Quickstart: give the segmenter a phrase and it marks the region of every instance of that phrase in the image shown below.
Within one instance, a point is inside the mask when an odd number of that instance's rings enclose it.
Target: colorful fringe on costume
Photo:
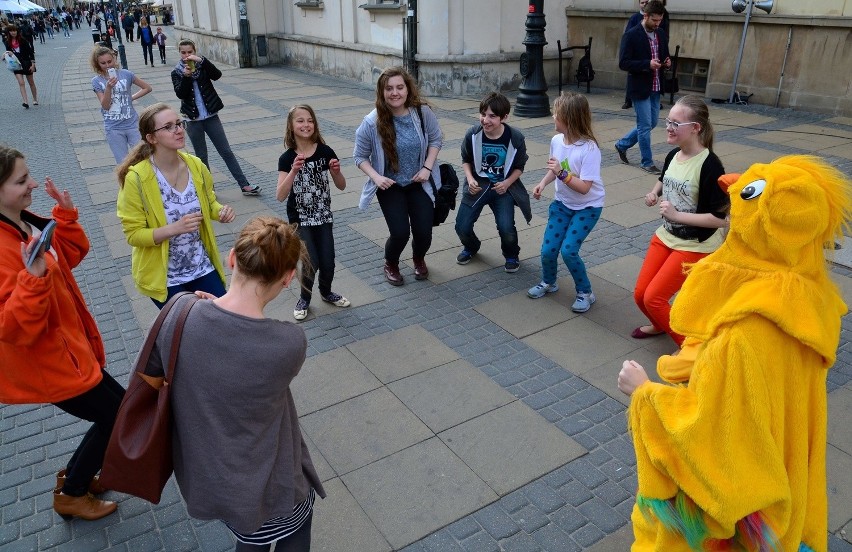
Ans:
[[[665,528],[681,535],[693,550],[721,551],[744,550],[750,552],[780,552],[780,546],[776,535],[758,512],[753,513],[737,522],[735,536],[729,539],[711,539],[703,517],[703,512],[685,493],[679,492],[673,499],[649,499],[641,496],[637,497],[637,504],[645,517],[653,515]],[[808,552],[810,548],[802,544],[799,552]]]

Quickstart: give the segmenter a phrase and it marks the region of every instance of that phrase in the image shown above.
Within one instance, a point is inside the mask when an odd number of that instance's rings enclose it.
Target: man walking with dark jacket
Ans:
[[[651,132],[657,125],[662,87],[662,68],[671,66],[668,47],[668,37],[665,32],[658,28],[663,19],[665,8],[659,0],[651,0],[645,5],[642,23],[626,31],[621,40],[619,64],[620,69],[628,72],[627,83],[627,95],[632,101],[636,116],[636,126],[614,145],[622,162],[628,165],[627,150],[638,143],[641,154],[641,168],[647,172],[657,175],[661,172],[655,165],[651,148]]]

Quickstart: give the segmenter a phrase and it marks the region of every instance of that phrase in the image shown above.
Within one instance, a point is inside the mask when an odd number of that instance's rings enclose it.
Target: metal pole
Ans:
[[[740,45],[735,68],[735,72],[733,78],[732,86],[728,101],[728,103],[734,103],[734,97],[736,93],[736,87],[746,40],[749,22],[753,7],[754,0],[747,0],[747,5],[746,16]]]
[[[118,52],[119,56],[120,64],[123,69],[128,69],[126,54],[124,44],[123,44],[121,35],[123,31],[123,26],[119,21],[119,28],[115,30],[118,40]],[[113,16],[118,19],[117,11],[116,7],[115,0],[111,0],[111,8],[113,12]]]
[[[550,115],[550,106],[548,97],[546,92],[547,86],[544,76],[543,65],[543,48],[547,43],[544,33],[546,24],[543,9],[544,0],[529,0],[528,14],[526,21],[526,28],[527,32],[523,42],[526,46],[526,52],[521,55],[520,64],[520,72],[524,80],[520,87],[514,111],[516,116],[527,117],[544,117]]]
[[[780,74],[777,93],[775,102],[774,107],[779,107],[780,97],[782,93],[782,85],[786,67],[786,65],[791,44],[793,27],[790,25],[788,33],[788,38],[785,50],[785,53]]]

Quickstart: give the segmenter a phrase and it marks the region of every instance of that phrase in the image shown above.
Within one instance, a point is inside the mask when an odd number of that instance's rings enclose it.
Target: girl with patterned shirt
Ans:
[[[121,163],[131,148],[139,142],[141,137],[138,128],[138,115],[132,104],[134,100],[138,99],[152,91],[152,87],[129,70],[117,68],[115,51],[105,46],[95,46],[90,57],[90,65],[96,74],[92,79],[92,88],[98,98],[103,116],[106,139],[117,163]],[[130,94],[134,84],[141,89],[134,94]],[[110,68],[115,70],[114,76],[109,73]]]
[[[307,316],[312,294],[315,272],[319,272],[319,292],[323,301],[339,307],[347,307],[351,304],[349,300],[331,290],[335,267],[335,258],[330,191],[328,173],[339,190],[345,190],[346,181],[341,172],[339,159],[333,149],[326,145],[320,133],[313,109],[307,105],[295,105],[288,113],[284,142],[288,149],[280,156],[278,167],[279,173],[276,195],[279,202],[287,199],[287,215],[291,224],[298,224],[298,234],[306,246],[310,259],[310,266],[304,266],[301,275],[302,284],[300,297],[294,309],[294,319],[303,321]]]

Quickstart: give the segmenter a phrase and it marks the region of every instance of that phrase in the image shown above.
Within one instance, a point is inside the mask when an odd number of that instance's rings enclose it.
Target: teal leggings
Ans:
[[[603,209],[599,207],[589,207],[579,210],[573,210],[565,206],[562,202],[554,200],[549,207],[549,216],[543,239],[541,250],[542,280],[548,284],[556,283],[558,257],[560,253],[574,280],[577,293],[587,293],[592,291],[584,263],[580,257],[579,252],[583,242],[595,226]]]

